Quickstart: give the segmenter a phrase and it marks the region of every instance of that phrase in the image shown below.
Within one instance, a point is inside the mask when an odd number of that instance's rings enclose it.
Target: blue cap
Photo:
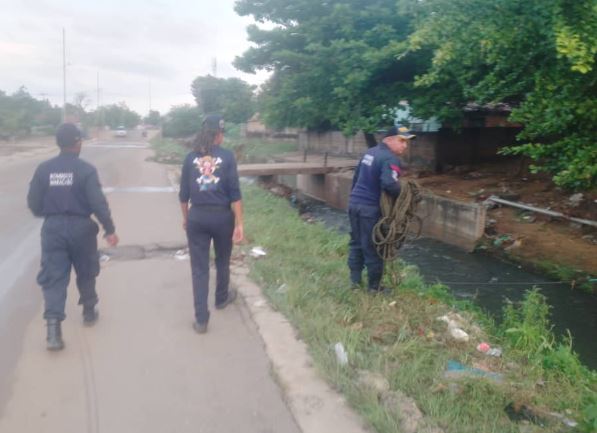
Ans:
[[[71,123],[64,123],[59,126],[56,132],[56,142],[59,147],[75,147],[82,138],[82,134],[78,127]]]
[[[223,117],[219,114],[209,114],[204,117],[202,124],[202,128],[209,130],[216,131],[224,131],[224,121]]]
[[[397,125],[392,127],[386,131],[385,137],[399,136],[406,139],[411,139],[416,137],[408,128],[400,125]]]

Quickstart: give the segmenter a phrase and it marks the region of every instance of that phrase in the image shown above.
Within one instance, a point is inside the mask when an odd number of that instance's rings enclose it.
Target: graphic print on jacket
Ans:
[[[217,185],[221,178],[215,175],[215,174],[222,164],[222,159],[218,157],[215,158],[209,155],[207,155],[200,158],[196,157],[193,162],[201,175],[196,180],[200,188],[200,191],[206,191],[215,190]]]

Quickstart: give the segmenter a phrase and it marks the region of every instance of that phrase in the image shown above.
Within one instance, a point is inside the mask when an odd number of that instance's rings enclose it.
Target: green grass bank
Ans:
[[[321,225],[305,223],[286,200],[275,197],[255,186],[244,185],[244,198],[246,213],[245,231],[250,244],[264,246],[268,256],[250,262],[251,275],[264,289],[272,304],[289,318],[307,344],[318,368],[323,375],[377,431],[385,433],[405,431],[404,412],[393,396],[403,393],[412,398],[428,422],[425,432],[437,427],[448,433],[580,432],[597,432],[597,374],[582,366],[566,341],[558,341],[551,332],[548,306],[539,291],[529,292],[524,303],[505,307],[502,323],[496,324],[484,313],[470,304],[456,301],[442,285],[425,285],[416,267],[398,263],[388,269],[385,284],[394,288],[390,296],[373,296],[349,289],[346,263],[348,238]],[[469,342],[457,342],[448,335],[446,323],[436,320],[442,315],[459,312],[470,338]],[[492,377],[470,376],[450,380],[445,374],[449,361],[501,375]],[[503,349],[503,357],[493,357],[477,352],[476,347],[482,340]],[[384,379],[382,390],[362,382],[363,370]],[[348,355],[348,366],[339,365],[333,346],[342,342]],[[574,428],[565,425],[571,420],[578,422]]]

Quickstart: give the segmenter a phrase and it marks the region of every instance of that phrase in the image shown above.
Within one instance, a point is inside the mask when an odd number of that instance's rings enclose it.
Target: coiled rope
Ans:
[[[400,180],[401,184],[401,190],[399,196],[395,199],[390,195],[383,191],[380,200],[381,215],[380,219],[374,227],[372,235],[372,239],[378,254],[385,261],[394,261],[398,256],[398,252],[402,245],[406,240],[409,233],[415,233],[414,238],[418,237],[421,231],[422,219],[416,214],[418,203],[422,200],[421,189],[417,183],[413,180]]]

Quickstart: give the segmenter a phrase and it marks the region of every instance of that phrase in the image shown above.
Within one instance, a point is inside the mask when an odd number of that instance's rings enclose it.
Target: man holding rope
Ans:
[[[404,153],[408,147],[409,140],[415,137],[406,127],[398,126],[393,126],[386,133],[383,141],[367,151],[359,163],[355,171],[349,202],[349,217],[351,228],[349,248],[348,266],[350,270],[351,287],[355,289],[361,287],[363,267],[367,267],[368,281],[368,291],[372,293],[379,293],[385,291],[381,285],[384,262],[377,252],[372,237],[374,227],[381,216],[380,201],[383,190],[393,197],[398,197],[400,190],[401,163],[398,157]]]

